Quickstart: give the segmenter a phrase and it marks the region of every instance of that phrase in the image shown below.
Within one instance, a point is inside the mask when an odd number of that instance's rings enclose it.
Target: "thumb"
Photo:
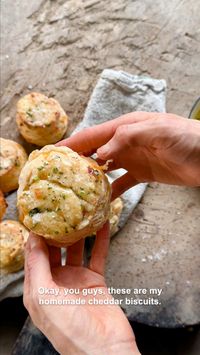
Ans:
[[[51,283],[52,278],[49,260],[49,253],[48,248],[43,239],[43,238],[30,232],[26,247],[25,258],[25,285],[29,290],[33,289],[37,289],[40,287],[45,287],[50,281]]]

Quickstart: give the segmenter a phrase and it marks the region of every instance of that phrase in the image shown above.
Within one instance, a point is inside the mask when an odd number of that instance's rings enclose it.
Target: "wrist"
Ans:
[[[118,343],[111,344],[108,346],[104,348],[104,347],[95,351],[89,352],[88,355],[122,355],[120,354],[127,355],[140,355],[140,353],[138,349],[134,337],[132,340]]]
[[[122,355],[120,354],[127,355],[139,355],[141,354],[138,349],[134,338],[133,339],[129,341],[111,344],[107,346],[102,346],[97,349],[92,347],[90,350],[88,345],[86,346],[84,350],[80,347],[75,345],[68,341],[65,345],[65,350],[61,349],[63,350],[57,348],[61,355],[74,355],[72,354],[81,355]]]
[[[121,339],[117,340],[114,335],[114,341],[111,339],[107,340],[106,337],[104,338],[94,340],[94,339],[90,342],[85,343],[84,341],[80,341],[77,337],[71,337],[71,341],[67,336],[64,342],[62,338],[62,340],[56,348],[61,355],[71,355],[75,354],[80,355],[122,355],[120,354],[127,355],[141,355],[137,347],[134,335],[131,328],[131,332],[125,340]]]

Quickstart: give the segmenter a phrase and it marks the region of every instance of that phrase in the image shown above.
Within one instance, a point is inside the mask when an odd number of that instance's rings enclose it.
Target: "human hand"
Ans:
[[[113,120],[107,122],[84,130],[67,139],[56,144],[59,145],[65,145],[72,149],[85,155],[89,155],[96,152],[98,157],[102,160],[114,159],[110,165],[109,170],[124,168],[128,172],[113,183],[113,199],[131,187],[140,182],[150,182],[154,181],[171,184],[192,186],[196,186],[200,185],[200,122],[194,120],[183,118],[173,114],[161,113],[133,112],[125,115]]]
[[[65,299],[63,296],[64,289],[87,289],[88,292],[94,289],[98,289],[102,294],[97,294],[94,299],[112,299],[112,297],[108,292],[105,282],[104,275],[105,262],[109,245],[109,224],[107,223],[97,234],[90,261],[88,267],[82,266],[83,260],[84,239],[67,248],[67,261],[65,266],[61,266],[61,258],[60,249],[53,247],[48,247],[45,243],[44,239],[31,233],[26,246],[25,267],[24,303],[34,323],[46,336],[60,354],[76,355],[83,354],[91,355],[106,354],[122,354],[124,355],[139,354],[135,341],[134,335],[130,326],[124,314],[118,305],[91,305],[87,304],[88,299],[93,297],[89,296],[81,297],[86,301],[86,305],[39,305],[39,298],[44,300],[47,299],[51,300],[52,296],[45,295],[43,296],[39,295],[38,291],[40,287],[48,289],[59,289],[60,293],[56,298],[57,301]],[[78,295],[72,294],[67,296],[67,300],[74,301],[82,295]]]

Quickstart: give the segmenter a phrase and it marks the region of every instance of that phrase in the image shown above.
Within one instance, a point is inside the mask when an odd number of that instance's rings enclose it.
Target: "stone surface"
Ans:
[[[200,295],[199,286],[200,264],[200,241],[199,237],[200,225],[199,213],[200,199],[200,188],[193,188],[175,187],[158,184],[151,184],[140,203],[123,229],[114,237],[110,247],[109,258],[107,264],[107,283],[114,288],[144,288],[148,289],[163,288],[160,298],[154,295],[138,295],[140,299],[156,298],[160,301],[160,305],[131,306],[122,304],[125,312],[130,319],[151,325],[163,327],[176,327],[198,323],[200,319]],[[127,299],[135,298],[133,292]],[[125,298],[123,295],[117,298]]]
[[[15,104],[20,96],[32,90],[38,90],[58,98],[71,118],[71,129],[81,119],[89,97],[100,73],[105,68],[121,69],[134,74],[146,74],[158,78],[166,78],[168,85],[168,110],[183,115],[187,116],[192,104],[199,94],[200,67],[199,69],[200,41],[199,23],[200,19],[198,1],[192,0],[192,2],[175,0],[167,2],[157,0],[133,1],[129,0],[103,1],[88,0],[80,1],[68,0],[47,1],[37,0],[30,2],[23,0],[2,0],[2,7],[1,11],[3,20],[1,34],[2,42],[2,75],[1,82],[2,100],[1,104],[3,121],[10,116],[9,127],[16,128],[14,120]],[[15,136],[15,131],[3,133],[7,136]]]
[[[37,0],[30,2],[23,0],[1,0],[1,15],[2,19],[1,32],[1,136],[20,141],[29,151],[33,148],[24,142],[17,132],[15,121],[15,105],[19,97],[33,90],[42,92],[57,98],[71,118],[68,135],[81,119],[91,93],[101,71],[105,68],[119,69],[135,74],[143,74],[166,79],[168,85],[167,102],[167,110],[184,116],[188,115],[192,104],[199,95],[200,69],[200,14],[198,1],[173,0],[169,2],[156,0],[133,1],[129,0],[103,1],[94,0],[64,1]],[[163,287],[163,313],[157,308],[142,310],[133,307],[126,310],[130,317],[147,323],[163,326],[173,326],[196,323],[200,316],[199,304],[197,298],[199,291],[199,264],[198,245],[200,226],[198,215],[200,203],[199,189],[192,189],[164,186],[155,184],[148,188],[144,198],[123,230],[111,243],[110,256],[108,262],[107,281],[114,286],[139,287]]]

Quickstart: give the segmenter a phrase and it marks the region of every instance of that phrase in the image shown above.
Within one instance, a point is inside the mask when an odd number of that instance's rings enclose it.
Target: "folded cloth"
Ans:
[[[106,69],[102,73],[92,94],[90,99],[82,121],[73,132],[74,134],[84,128],[99,124],[117,117],[126,113],[134,111],[165,112],[165,102],[166,84],[164,80],[157,80],[149,77],[137,76],[121,71]],[[22,295],[23,291],[23,271],[22,271],[5,276],[1,276],[0,281],[0,300],[9,297],[14,297]],[[146,188],[147,184],[142,183],[137,185],[126,192],[122,196],[124,206],[122,212],[119,223],[119,228],[122,228],[125,223],[142,196]],[[15,206],[16,196],[16,192],[7,197],[10,206],[6,215],[6,219],[17,219]],[[126,172],[122,169],[118,170],[108,174],[111,182]]]
[[[135,111],[160,112],[165,112],[165,104],[166,84],[165,80],[158,80],[147,77],[132,75],[123,71],[117,71],[108,69],[104,69],[88,103],[83,120],[76,128],[73,132],[73,135],[82,129],[108,121],[127,113]],[[123,208],[119,222],[119,229],[123,227],[135,207],[141,198],[145,190],[147,185],[146,183],[141,183],[130,189],[121,196],[123,200]],[[123,168],[108,174],[110,181],[112,181],[121,176],[126,172]]]

